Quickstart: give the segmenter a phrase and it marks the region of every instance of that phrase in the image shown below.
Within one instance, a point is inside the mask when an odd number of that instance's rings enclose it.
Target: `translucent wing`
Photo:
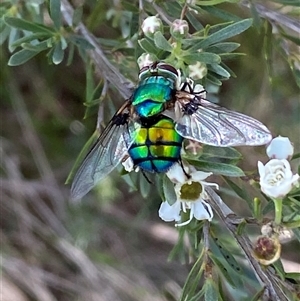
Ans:
[[[95,143],[83,161],[76,174],[72,183],[71,190],[71,198],[75,200],[81,198],[93,188],[98,182],[109,174],[122,160],[133,142],[140,127],[138,123],[129,118],[129,113],[125,111],[128,110],[128,103],[126,103],[114,116]]]
[[[272,136],[268,128],[259,121],[246,115],[226,109],[210,102],[196,95],[183,91],[178,91],[177,105],[178,105],[180,112],[180,116],[175,120],[176,124],[175,128],[178,133],[184,137],[198,141],[205,144],[224,147],[229,146],[249,145],[251,146],[264,145],[271,141]]]

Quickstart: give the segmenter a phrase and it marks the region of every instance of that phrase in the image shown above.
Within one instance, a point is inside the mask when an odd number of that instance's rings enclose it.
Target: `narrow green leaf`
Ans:
[[[42,24],[37,23],[29,22],[23,19],[11,17],[5,17],[4,20],[6,24],[12,27],[18,28],[24,30],[36,33],[47,33],[53,35],[55,32],[53,28],[45,26]]]
[[[8,43],[9,51],[12,52],[16,49],[16,46],[13,45],[15,41],[19,38],[20,34],[20,31],[18,29],[14,28],[12,28],[10,32],[9,37]]]
[[[207,157],[212,157],[228,159],[233,160],[238,160],[242,158],[242,154],[232,147],[219,147],[207,145],[204,145],[203,148],[202,156],[204,155]]]
[[[154,42],[156,46],[160,49],[164,50],[165,51],[172,52],[173,49],[171,45],[166,39],[160,31],[159,31],[154,34]]]
[[[54,50],[52,56],[52,62],[56,65],[60,64],[62,61],[64,57],[64,50],[62,49],[62,45],[61,41],[58,41],[54,47]]]
[[[239,167],[229,164],[215,162],[211,162],[199,160],[192,160],[187,158],[187,161],[191,164],[197,167],[201,168],[202,171],[211,172],[221,175],[233,177],[240,177],[245,175],[244,173]]]
[[[210,82],[215,85],[220,86],[222,85],[222,82],[215,76],[210,72],[208,72],[207,76],[206,74],[206,79]]]
[[[210,0],[206,1],[202,1],[198,4],[201,6],[212,6],[226,2],[236,3],[240,1],[238,0],[230,0],[232,1],[224,0]]]
[[[66,65],[69,66],[70,66],[73,61],[75,50],[75,45],[71,43],[70,44],[68,48],[68,56]]]
[[[9,36],[11,29],[10,27],[6,26],[2,31],[0,34],[0,45],[2,45],[6,40]]]
[[[209,278],[209,279],[205,281],[205,287],[204,300],[207,301],[214,301],[218,300],[218,291],[216,285],[213,281],[213,280]]]
[[[87,41],[87,40],[80,36],[76,35],[73,35],[69,38],[72,43],[73,43],[81,50],[89,50],[94,49],[94,46]]]
[[[231,42],[225,42],[221,43],[217,43],[212,46],[211,46],[207,48],[207,52],[212,52],[217,54],[228,53],[233,51],[237,49],[240,45],[239,43]]]
[[[200,22],[192,13],[188,11],[186,15],[186,16],[188,20],[195,29],[197,31],[199,31],[203,29],[203,25]]]
[[[23,43],[22,46],[24,49],[32,51],[40,52],[47,49],[51,47],[51,41],[47,40],[44,41],[36,43]]]
[[[211,45],[222,41],[237,35],[241,33],[250,27],[252,23],[252,19],[247,19],[240,21],[229,25],[216,32],[215,32],[210,35],[205,39],[197,43],[192,47],[190,49],[191,51],[195,51],[199,49],[205,49],[209,46]]]
[[[150,184],[145,177],[141,175],[139,178],[139,190],[143,198],[146,199],[149,195],[151,190],[151,186]]]
[[[230,73],[222,67],[220,65],[216,64],[210,64],[208,67],[210,70],[223,77],[227,79],[228,78],[230,78]]]
[[[46,33],[36,33],[25,36],[14,41],[12,45],[12,46],[16,47],[21,46],[21,44],[30,42],[36,40],[44,38],[48,38],[52,36]],[[38,42],[37,40],[36,42]]]
[[[243,282],[241,277],[242,275],[241,274],[237,274],[230,266],[226,261],[224,258],[221,262],[216,256],[212,255],[211,258],[216,266],[217,266],[220,272],[224,277],[229,284],[234,288],[244,287],[243,286]]]
[[[241,19],[241,18],[233,14],[232,14],[225,10],[218,8],[214,6],[204,6],[206,7],[202,7],[202,9],[211,15],[215,16],[220,19],[226,21],[234,21],[234,22],[242,20]],[[202,5],[202,2],[199,4]],[[236,2],[238,2],[237,0]]]
[[[8,65],[11,66],[17,66],[22,64],[26,62],[32,58],[40,52],[41,51],[35,51],[24,49],[21,50],[13,54],[10,58],[8,62]]]
[[[50,16],[53,21],[55,27],[58,29],[61,27],[61,0],[50,0],[49,4]]]
[[[250,198],[246,192],[246,190],[242,188],[226,177],[224,177],[224,179],[226,182],[235,193],[242,199],[246,201],[249,207],[253,210],[253,202],[251,198]]]
[[[198,62],[200,62],[208,64],[220,63],[221,59],[217,54],[206,52],[195,52],[197,53],[193,53],[183,56],[183,59],[186,64],[192,65]]]
[[[151,42],[146,38],[142,38],[144,39],[138,40],[138,42],[139,44],[142,49],[146,52],[150,54],[157,54],[158,50],[155,46],[156,45],[152,44],[152,40]]]
[[[163,187],[164,199],[170,204],[168,205],[173,205],[175,202],[177,198],[175,193],[173,181],[172,183],[169,178],[166,176],[164,176],[163,179]]]
[[[94,73],[93,64],[90,62],[89,61],[86,65],[86,95],[85,97],[87,105],[94,99],[94,94],[95,84],[93,74]]]
[[[72,19],[72,26],[74,27],[78,26],[79,22],[80,23],[82,16],[83,12],[83,8],[84,7],[81,6],[77,7],[74,11],[74,13]]]

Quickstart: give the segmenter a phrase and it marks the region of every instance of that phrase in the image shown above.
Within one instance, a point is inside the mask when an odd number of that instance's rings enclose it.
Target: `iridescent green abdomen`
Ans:
[[[132,105],[134,106],[137,113],[140,117],[146,117],[146,118],[157,115],[162,112],[166,109],[166,103],[173,99],[175,95],[174,82],[172,79],[167,78],[163,76],[155,76],[153,75],[141,81],[136,89],[133,94],[132,99]]]
[[[161,115],[160,116],[148,119],[141,119],[142,126],[134,142],[128,151],[130,156],[132,159],[135,166],[139,166],[143,170],[150,172],[165,172],[169,170],[172,165],[180,160],[180,153],[181,151],[183,138],[174,130],[174,121],[171,119]]]

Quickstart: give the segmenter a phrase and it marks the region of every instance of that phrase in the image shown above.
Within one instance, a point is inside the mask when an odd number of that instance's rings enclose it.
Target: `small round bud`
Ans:
[[[177,39],[180,39],[186,37],[189,31],[189,26],[187,21],[179,19],[176,19],[172,24],[170,28],[170,32],[173,37]]]
[[[156,61],[157,61],[157,59],[154,55],[146,53],[143,53],[137,60],[137,62],[140,70],[141,69],[144,67],[149,66]]]
[[[145,35],[146,36],[150,38],[153,38],[155,32],[160,31],[162,32],[163,30],[163,24],[161,20],[158,17],[154,16],[150,16],[152,17],[147,17],[143,22],[141,27],[143,32]]]
[[[271,159],[288,159],[292,157],[294,151],[294,147],[290,141],[288,137],[283,137],[279,136],[275,138],[274,138],[269,145],[266,150],[267,156]]]
[[[281,245],[277,237],[276,236],[270,237],[266,236],[263,236],[259,237],[254,246],[254,255],[259,262],[260,263],[264,265],[269,265],[273,263],[279,259],[281,252]]]
[[[189,71],[189,76],[195,80],[202,79],[207,73],[207,69],[206,64],[199,62],[197,62],[197,63],[193,65],[189,65],[188,67]]]

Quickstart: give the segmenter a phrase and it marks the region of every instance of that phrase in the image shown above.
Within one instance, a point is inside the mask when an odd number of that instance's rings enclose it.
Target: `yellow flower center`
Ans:
[[[199,197],[203,189],[201,183],[197,182],[191,182],[191,184],[185,183],[187,184],[182,185],[181,189],[180,190],[181,195],[181,199],[188,201],[196,201]]]

